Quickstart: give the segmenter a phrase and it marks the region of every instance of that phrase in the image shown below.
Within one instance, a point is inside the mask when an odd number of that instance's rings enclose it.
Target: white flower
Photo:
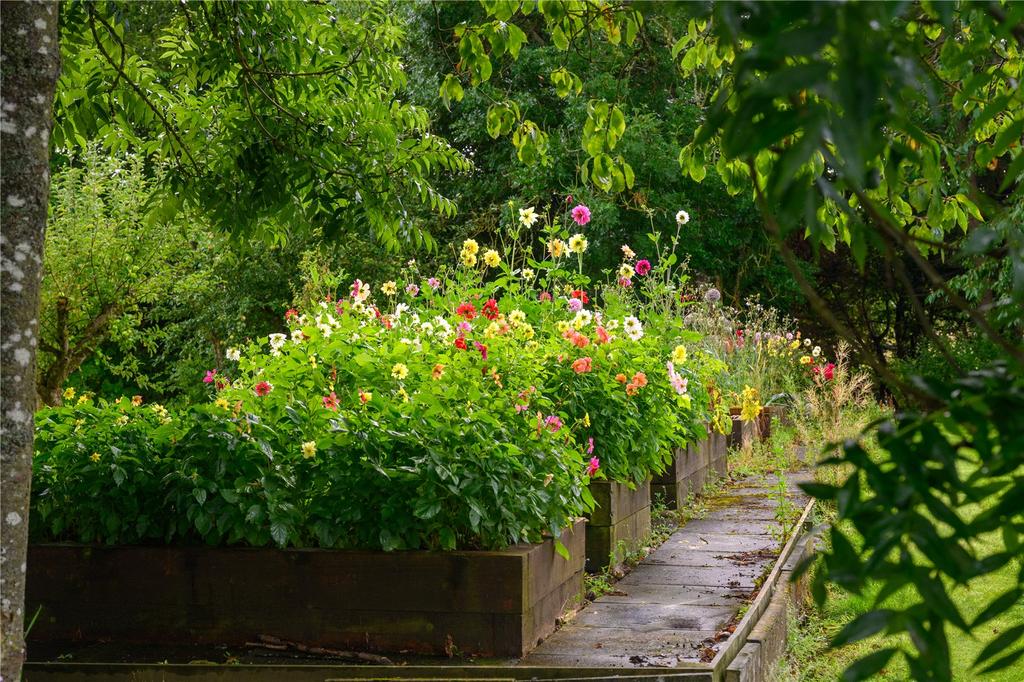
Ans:
[[[809,347],[811,346],[811,341],[808,337],[803,340],[804,346]]]
[[[621,249],[626,259],[633,259],[636,255],[634,251],[627,245],[622,245]]]
[[[676,221],[679,226],[685,225],[689,222],[690,218],[689,214],[684,210],[679,210],[676,215]]]
[[[522,277],[527,280],[531,279],[535,276],[535,272],[529,268],[524,268],[521,273]]]
[[[536,222],[539,216],[535,212],[533,206],[519,210],[519,220],[523,226],[530,227]]]
[[[301,329],[294,329],[291,333],[291,338],[294,343],[301,343],[304,339],[304,335]]]
[[[636,341],[643,337],[644,334],[641,323],[635,316],[628,316],[623,321],[623,329],[626,334],[631,340]]]
[[[229,348],[226,352],[226,356],[228,360],[236,362],[240,360],[241,354],[240,350],[236,348]]]
[[[812,356],[816,358],[820,356],[821,350],[820,346],[815,346],[812,351]]]
[[[606,331],[612,332],[619,328],[619,321],[616,319],[609,319],[605,325]]]
[[[409,306],[404,303],[399,303],[396,307],[394,313],[394,317],[396,320],[401,318],[402,314],[409,310]]]
[[[428,336],[432,334],[434,330],[434,326],[431,322],[427,321],[428,322],[423,322],[420,326],[420,332]]]
[[[268,336],[272,355],[276,356],[280,356],[280,349],[285,345],[287,338],[285,334],[281,333],[273,333]]]
[[[585,310],[581,310],[577,312],[573,322],[573,326],[577,331],[581,330],[589,325],[593,318],[593,314],[589,311]]]
[[[332,327],[326,324],[317,322],[316,328],[320,331],[324,338],[330,337],[333,331]]]

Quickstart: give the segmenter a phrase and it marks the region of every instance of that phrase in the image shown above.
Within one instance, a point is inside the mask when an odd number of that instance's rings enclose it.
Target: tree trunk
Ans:
[[[0,292],[3,308],[0,324],[0,435],[2,442],[0,449],[0,577],[0,677],[9,682],[19,679],[24,658],[24,597],[33,442],[33,424],[39,296],[49,190],[49,139],[52,126],[52,107],[60,65],[58,41],[58,4],[54,2],[0,2],[0,92],[0,143],[3,149],[0,177],[0,213],[3,219],[0,240]]]

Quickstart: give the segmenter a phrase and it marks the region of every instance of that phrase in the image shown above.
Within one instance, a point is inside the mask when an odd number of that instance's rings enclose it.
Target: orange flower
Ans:
[[[630,382],[632,383],[627,384],[626,389],[627,395],[632,396],[636,395],[639,391],[639,387],[637,384]]]
[[[432,379],[437,380],[443,376],[445,367],[443,364],[435,364],[432,371]]]
[[[622,384],[626,383],[627,379],[626,375],[622,373],[618,373],[617,375],[616,373],[615,379],[618,383]]]
[[[585,357],[575,360],[572,364],[573,370],[578,374],[586,373],[592,371],[592,361],[590,357]]]
[[[641,372],[637,372],[634,376],[632,380],[634,384],[641,388],[646,386],[648,382],[645,373]]]

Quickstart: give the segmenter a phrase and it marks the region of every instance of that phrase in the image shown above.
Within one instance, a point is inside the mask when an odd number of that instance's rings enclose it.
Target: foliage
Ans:
[[[191,245],[203,238],[201,229],[189,220],[150,219],[145,208],[155,187],[161,184],[163,176],[147,177],[141,157],[129,155],[107,157],[94,147],[54,175],[51,191],[50,216],[47,233],[40,317],[40,356],[37,389],[41,402],[58,404],[65,380],[96,352],[106,371],[121,376],[145,378],[135,354],[140,346],[153,348],[156,338],[143,324],[143,309],[161,300],[187,295],[189,291],[208,285],[207,276]],[[101,349],[108,340],[117,351],[117,358]]]
[[[430,134],[428,112],[399,98],[407,79],[399,55],[406,39],[402,25],[386,3],[268,3],[257,13],[239,5],[215,2],[167,6],[117,2],[68,2],[61,6],[62,75],[58,86],[53,141],[57,148],[86,145],[96,139],[113,153],[133,150],[143,156],[173,162],[174,173],[162,187],[160,211],[173,211],[183,205],[194,206],[216,226],[279,243],[302,227],[371,235],[392,251],[405,242],[429,247],[431,237],[412,210],[418,203],[444,216],[454,215],[455,204],[432,188],[431,179],[439,172],[466,171],[469,162],[441,138]]]

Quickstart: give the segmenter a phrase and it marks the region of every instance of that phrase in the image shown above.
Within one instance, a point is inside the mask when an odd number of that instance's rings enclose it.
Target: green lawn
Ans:
[[[871,609],[874,593],[856,596],[830,587],[829,598],[821,611],[810,605],[800,619],[792,615],[789,646],[786,658],[779,670],[777,679],[789,681],[837,680],[844,668],[858,658],[881,648],[897,645],[912,650],[908,636],[873,637],[837,650],[828,649],[828,641],[843,625],[861,613]],[[1024,622],[1024,599],[1012,608],[986,624],[972,637],[952,627],[948,628],[955,679],[964,681],[1021,682],[1024,678],[1024,657],[1010,667],[991,674],[981,675],[971,667],[975,658],[985,645],[1007,629]],[[996,597],[1015,587],[1021,559],[1011,562],[1000,571],[980,578],[968,585],[956,589],[951,596],[968,622]],[[898,656],[874,679],[900,681],[910,679],[906,663]],[[915,591],[908,589],[897,593],[885,602],[884,607],[895,608],[909,606],[918,600]],[[1003,545],[997,533],[986,537],[977,547],[980,556],[1003,550]]]

